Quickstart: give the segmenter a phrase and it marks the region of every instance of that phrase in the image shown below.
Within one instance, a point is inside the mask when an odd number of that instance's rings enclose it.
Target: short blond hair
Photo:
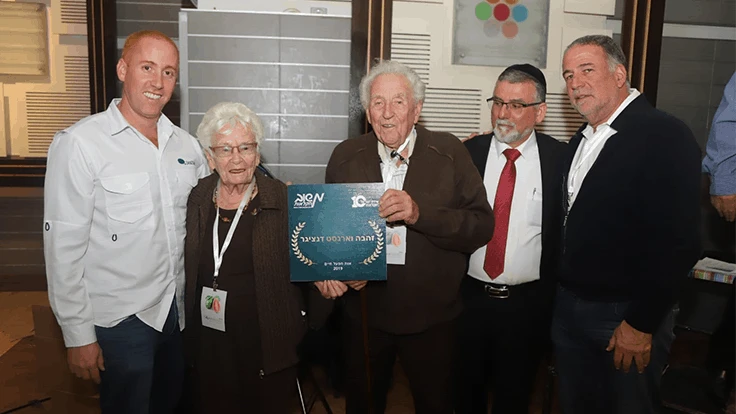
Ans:
[[[141,40],[145,38],[149,38],[161,40],[166,41],[176,49],[178,55],[179,51],[177,46],[175,42],[169,37],[163,33],[159,31],[155,30],[142,30],[133,33],[129,35],[126,39],[121,55],[121,59],[125,60],[127,55],[132,51],[139,42]]]

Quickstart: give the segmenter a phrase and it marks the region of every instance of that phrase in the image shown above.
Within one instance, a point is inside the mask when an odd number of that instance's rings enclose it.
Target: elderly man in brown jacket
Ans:
[[[467,151],[458,139],[449,133],[433,132],[416,125],[423,104],[425,86],[413,70],[397,62],[383,61],[371,69],[360,85],[361,101],[374,131],[358,138],[346,140],[336,147],[327,166],[326,183],[384,182],[386,191],[379,202],[379,213],[389,223],[388,236],[394,242],[389,250],[387,282],[352,282],[328,281],[315,283],[325,297],[344,297],[346,308],[344,326],[347,375],[346,382],[347,413],[367,412],[372,404],[374,414],[384,412],[392,369],[397,355],[409,380],[417,413],[452,413],[451,388],[452,352],[455,340],[454,321],[460,312],[459,287],[465,274],[468,255],[491,239],[494,225],[492,210],[488,203],[482,180]],[[359,290],[366,289],[372,399],[368,399]]]

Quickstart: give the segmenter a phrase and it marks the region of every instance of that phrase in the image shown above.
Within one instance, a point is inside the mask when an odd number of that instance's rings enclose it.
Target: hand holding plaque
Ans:
[[[314,283],[323,297],[327,299],[335,299],[343,295],[348,289],[348,285],[342,281],[332,280],[326,280],[324,281],[315,281]]]
[[[402,221],[409,225],[415,224],[419,217],[419,210],[418,206],[407,192],[394,189],[387,189],[379,201],[379,215],[389,223]]]
[[[351,288],[358,291],[365,287],[368,281],[364,280],[356,280],[354,281],[345,281],[345,285],[346,284]]]

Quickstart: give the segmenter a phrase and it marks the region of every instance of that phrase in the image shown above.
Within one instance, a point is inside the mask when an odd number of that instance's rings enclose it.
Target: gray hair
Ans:
[[[425,98],[425,85],[416,72],[407,66],[397,61],[383,60],[373,66],[368,74],[360,81],[359,91],[361,103],[364,109],[368,111],[368,106],[370,99],[370,91],[374,80],[379,76],[383,74],[397,74],[405,77],[411,86],[415,103],[423,102]]]
[[[526,82],[531,82],[534,84],[536,92],[535,101],[540,102],[546,102],[546,86],[539,81],[538,79],[523,71],[512,68],[507,68],[502,72],[497,81],[498,82],[504,81],[512,84],[516,84]]]
[[[589,35],[578,38],[569,44],[565,50],[565,55],[573,46],[593,45],[602,48],[608,58],[609,69],[612,73],[618,64],[622,65],[625,69],[627,66],[627,60],[623,51],[619,44],[614,41],[611,37],[604,35]]]
[[[213,138],[217,133],[227,135],[231,133],[238,123],[253,134],[257,143],[257,149],[260,154],[263,138],[263,124],[259,117],[250,109],[245,105],[241,103],[229,102],[222,102],[213,106],[207,111],[198,127],[196,132],[197,138],[204,149],[211,153],[210,146],[212,146]]]

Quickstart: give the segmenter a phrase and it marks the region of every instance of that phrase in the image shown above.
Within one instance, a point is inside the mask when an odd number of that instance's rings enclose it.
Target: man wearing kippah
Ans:
[[[564,144],[549,136],[534,131],[535,125],[543,121],[546,113],[546,80],[539,68],[527,64],[509,66],[499,76],[492,97],[487,100],[491,110],[493,132],[464,142],[483,179],[489,203],[494,207],[495,223],[493,239],[470,256],[468,274],[460,288],[465,308],[459,320],[455,390],[455,412],[459,414],[487,413],[489,384],[493,395],[493,413],[511,414],[528,412],[529,401],[538,366],[549,341],[549,329],[554,289],[555,250],[559,236],[557,232],[559,215],[554,212],[560,201],[561,175],[558,162],[565,148]]]

